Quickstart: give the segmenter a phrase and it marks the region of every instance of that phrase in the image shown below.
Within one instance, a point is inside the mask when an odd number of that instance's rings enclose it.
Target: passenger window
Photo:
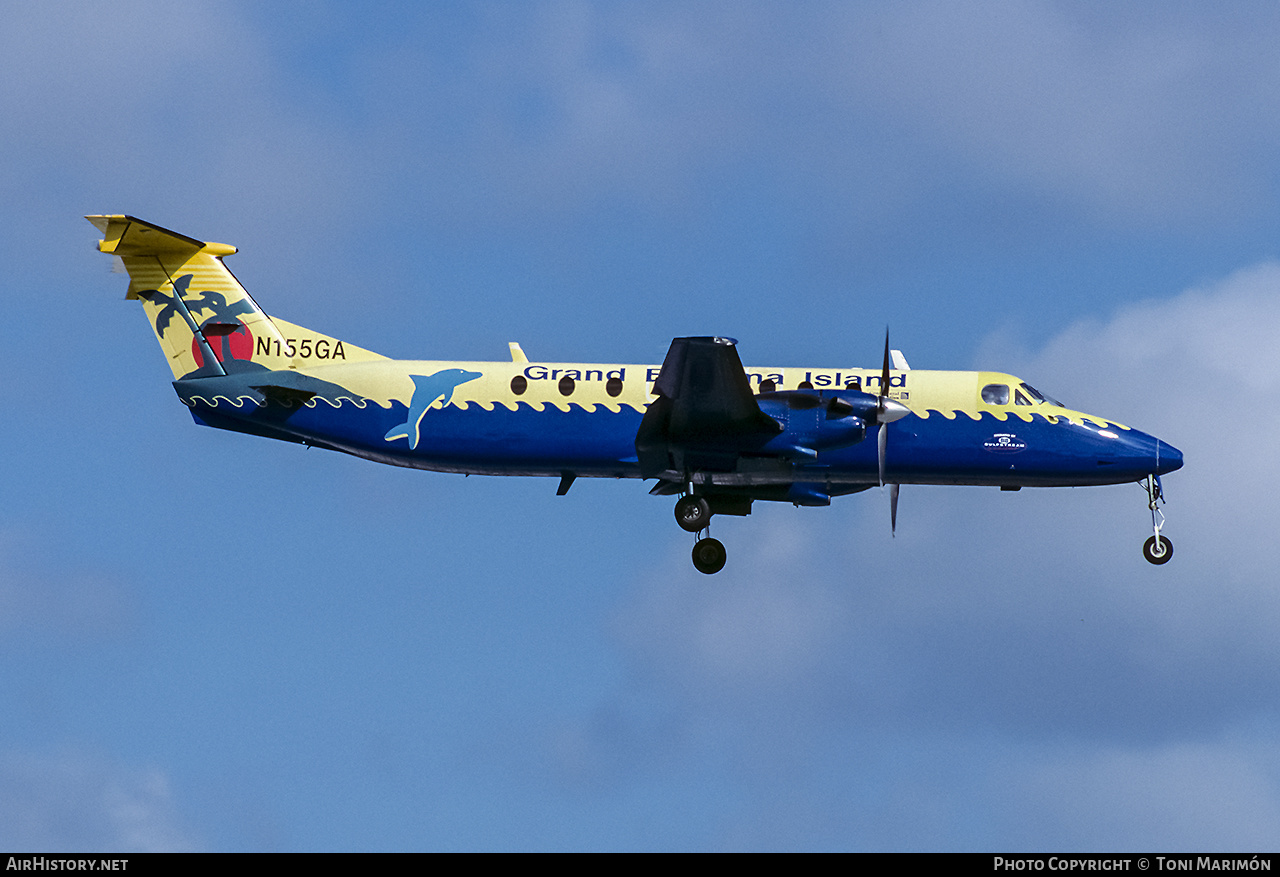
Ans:
[[[771,393],[776,391],[776,383],[771,379],[763,379],[759,386],[759,393]]]
[[[574,392],[576,384],[573,378],[565,376],[558,381],[558,388],[561,395],[568,396]]]
[[[606,384],[606,391],[610,397],[616,397],[620,395],[623,389],[623,383],[618,377],[611,377]]]
[[[1010,389],[1007,385],[1001,384],[989,384],[982,388],[981,395],[983,402],[993,405],[1007,405],[1009,402],[1009,395]]]
[[[528,383],[526,378],[522,375],[516,375],[511,382],[511,390],[516,395],[522,395],[527,389]]]

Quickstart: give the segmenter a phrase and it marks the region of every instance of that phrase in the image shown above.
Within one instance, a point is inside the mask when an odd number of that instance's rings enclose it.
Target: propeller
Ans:
[[[887,425],[906,416],[910,411],[905,405],[887,397],[890,385],[890,352],[888,327],[886,331],[879,398],[877,402],[876,417],[879,428],[877,437],[879,482],[881,487],[885,486],[886,473]],[[895,483],[890,485],[891,521],[891,533],[896,536],[896,519],[899,485]]]

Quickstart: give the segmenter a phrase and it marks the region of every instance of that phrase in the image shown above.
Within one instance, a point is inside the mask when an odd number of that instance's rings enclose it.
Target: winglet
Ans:
[[[513,363],[525,363],[530,362],[518,342],[509,342],[509,347]]]
[[[904,356],[900,350],[892,349],[890,352],[891,359],[894,369],[900,371],[909,371],[910,368]]]

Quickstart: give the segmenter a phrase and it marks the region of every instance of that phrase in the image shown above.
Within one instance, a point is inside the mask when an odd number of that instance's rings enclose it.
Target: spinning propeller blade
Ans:
[[[879,483],[882,488],[885,483],[885,465],[887,445],[887,437],[886,426],[882,421],[879,427],[877,439],[879,471]]]
[[[879,424],[878,439],[879,484],[883,487],[885,480],[885,468],[887,445],[886,421],[883,416],[887,413],[885,408],[890,377],[890,361],[889,332],[887,327],[886,329],[882,373],[881,377],[879,399],[877,407],[877,420]]]
[[[888,328],[886,328],[884,351],[879,397],[877,405],[876,417],[879,427],[877,439],[879,484],[882,488],[886,484],[887,425],[909,414],[909,409],[901,403],[888,398],[890,383],[890,353]],[[891,517],[891,531],[896,536],[896,517],[899,485],[894,483],[890,485]]]

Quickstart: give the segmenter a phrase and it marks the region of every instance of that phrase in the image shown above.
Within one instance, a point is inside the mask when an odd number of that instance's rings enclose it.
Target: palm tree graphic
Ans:
[[[207,290],[195,293],[188,293],[188,288],[194,276],[190,274],[181,276],[173,281],[174,295],[157,290],[142,291],[137,294],[148,301],[161,306],[155,318],[157,332],[164,337],[174,316],[181,315],[194,335],[210,342],[215,338],[220,338],[217,355],[218,361],[225,361],[233,357],[230,344],[230,335],[242,328],[248,333],[247,327],[236,316],[254,314],[254,307],[244,298],[229,304],[224,294],[213,290]],[[207,312],[213,314],[197,327],[193,312]]]

